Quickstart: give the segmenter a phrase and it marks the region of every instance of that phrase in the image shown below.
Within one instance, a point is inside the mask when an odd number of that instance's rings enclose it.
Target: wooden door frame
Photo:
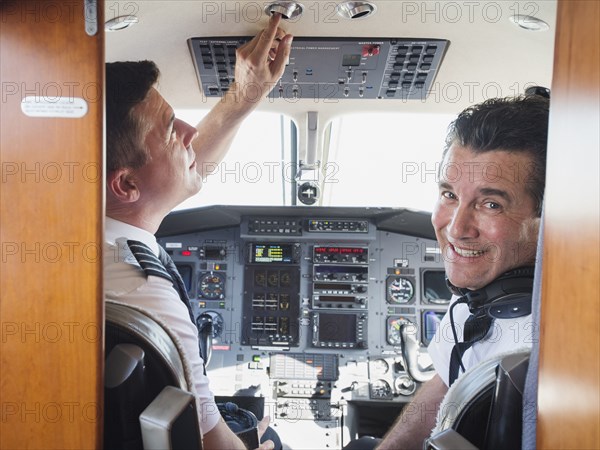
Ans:
[[[0,341],[0,399],[1,403],[0,448],[54,448],[69,449],[98,448],[102,447],[103,326],[102,257],[104,189],[103,151],[104,0],[97,1],[98,30],[92,37],[85,30],[84,0],[3,0],[0,4],[0,78],[2,82],[2,99],[0,114],[0,159],[2,164],[0,234],[2,253],[0,261],[0,315],[2,335]]]
[[[599,172],[600,74],[598,57],[600,53],[599,2],[595,0],[558,0],[557,29],[551,102],[545,207],[545,220],[542,291],[538,404],[538,448],[559,449],[598,448],[600,441],[600,346],[599,282],[600,240],[599,210],[600,200]]]

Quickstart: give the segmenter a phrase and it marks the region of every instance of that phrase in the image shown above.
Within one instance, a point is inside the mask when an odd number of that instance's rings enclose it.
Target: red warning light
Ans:
[[[362,49],[362,57],[368,57],[378,55],[380,52],[380,46],[378,45],[364,45]]]

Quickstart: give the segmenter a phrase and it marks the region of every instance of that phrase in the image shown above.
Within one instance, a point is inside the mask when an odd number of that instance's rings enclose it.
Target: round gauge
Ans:
[[[400,395],[404,395],[406,396],[410,395],[414,393],[416,389],[416,384],[413,379],[406,375],[401,375],[394,380],[394,385],[395,389]]]
[[[371,362],[371,367],[373,371],[374,372],[378,374],[384,374],[388,372],[389,368],[389,364],[383,359],[379,358],[372,361]]]
[[[263,271],[256,271],[254,274],[254,278],[255,286],[259,286],[262,287],[266,286],[266,273]]]
[[[398,276],[389,276],[386,283],[387,287],[387,302],[393,304],[402,304],[407,303],[414,297],[414,285],[409,279]]]
[[[278,287],[279,285],[279,272],[277,271],[269,271],[268,274],[267,279],[267,283],[269,287]]]
[[[212,319],[212,331],[211,336],[213,339],[218,337],[222,334],[224,326],[224,321],[222,316],[218,312],[212,311],[203,311],[197,319],[196,318],[197,325],[200,325],[204,318],[203,316],[210,316],[210,319]]]
[[[215,272],[204,273],[200,278],[199,285],[199,297],[202,298],[212,300],[219,299],[223,299],[225,295],[225,278],[222,274]]]
[[[281,287],[287,287],[291,285],[291,275],[290,273],[286,271],[282,271],[281,274],[280,279],[280,283]]]
[[[400,332],[401,325],[412,324],[410,320],[400,316],[396,316],[394,317],[388,317],[387,322],[387,342],[391,345],[401,345],[402,342]]]
[[[370,395],[371,399],[390,399],[393,395],[392,389],[389,383],[385,380],[379,379],[370,384]]]

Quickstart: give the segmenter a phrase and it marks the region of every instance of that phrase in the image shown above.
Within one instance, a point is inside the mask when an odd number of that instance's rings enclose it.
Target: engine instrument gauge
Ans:
[[[404,304],[410,302],[414,296],[414,285],[412,281],[405,277],[399,276],[389,276],[386,281],[386,290],[387,302],[391,304]]]
[[[391,387],[389,383],[385,380],[379,379],[370,384],[370,395],[371,399],[389,399],[393,397],[393,392]]]
[[[216,272],[206,272],[200,277],[199,286],[199,297],[210,300],[223,299],[225,296],[225,278],[223,274]]]
[[[379,374],[386,374],[389,370],[389,366],[388,362],[383,359],[379,358],[372,361],[371,362],[371,369],[374,373]]]
[[[412,321],[405,317],[399,316],[393,316],[387,318],[387,340],[388,344],[393,345],[401,345],[402,341],[401,339],[400,330],[402,325],[415,325]]]

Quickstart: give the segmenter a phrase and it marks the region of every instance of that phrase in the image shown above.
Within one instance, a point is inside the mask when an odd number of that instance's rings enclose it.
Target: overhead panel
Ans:
[[[379,38],[326,38],[296,37],[293,42],[289,62],[281,78],[270,94],[270,98],[293,99],[401,99],[406,100],[425,99],[435,79],[450,41],[437,39]],[[248,41],[250,37],[189,38],[188,42],[202,91],[208,97],[218,97],[228,90],[234,79],[234,69],[236,58],[236,49]],[[253,91],[251,86],[246,86],[244,93],[251,96]]]

